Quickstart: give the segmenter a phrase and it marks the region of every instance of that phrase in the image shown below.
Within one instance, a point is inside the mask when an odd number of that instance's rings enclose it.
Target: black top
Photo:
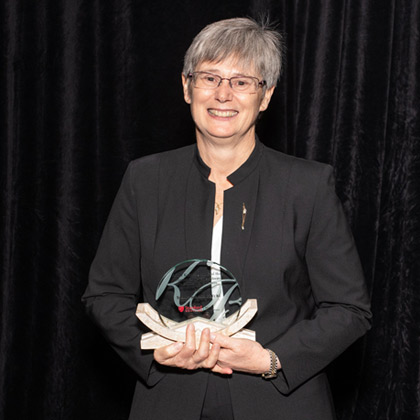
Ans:
[[[309,411],[311,420],[328,420],[334,418],[331,396],[323,369],[355,340],[366,332],[370,325],[369,301],[357,252],[340,203],[335,193],[331,166],[287,156],[268,148],[257,141],[256,147],[247,161],[228,178],[234,186],[225,191],[221,264],[229,269],[239,281],[243,298],[257,298],[259,312],[247,327],[256,331],[257,341],[277,353],[282,365],[282,375],[271,381],[264,381],[260,376],[235,372],[228,379],[234,415],[237,419],[283,418],[289,420],[307,418]],[[178,262],[191,258],[210,258],[215,190],[214,184],[208,180],[209,168],[202,162],[195,145],[142,158],[130,163],[116,198],[91,270],[89,284],[83,298],[88,312],[101,329],[112,346],[137,374],[139,379],[134,396],[130,419],[199,419],[206,390],[208,372],[201,370],[193,372],[163,367],[154,363],[152,352],[139,350],[140,336],[145,330],[134,314],[138,300],[153,303],[157,284],[164,273]],[[244,204],[247,210],[245,225],[242,230],[242,211]]]

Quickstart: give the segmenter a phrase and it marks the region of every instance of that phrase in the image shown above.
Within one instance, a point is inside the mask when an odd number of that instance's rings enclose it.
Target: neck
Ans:
[[[239,139],[210,139],[205,139],[197,133],[197,146],[201,157],[204,162],[211,170],[209,179],[217,184],[228,182],[227,177],[238,169],[248,158],[251,154],[255,146],[255,132],[251,132],[246,137]]]

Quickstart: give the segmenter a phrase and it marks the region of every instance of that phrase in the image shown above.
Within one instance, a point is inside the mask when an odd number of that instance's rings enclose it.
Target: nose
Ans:
[[[223,102],[230,101],[232,98],[233,94],[232,89],[230,85],[230,81],[227,79],[222,79],[218,87],[216,88],[215,93],[216,100]]]

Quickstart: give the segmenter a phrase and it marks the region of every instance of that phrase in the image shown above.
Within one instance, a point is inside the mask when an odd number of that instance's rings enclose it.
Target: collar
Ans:
[[[255,146],[252,152],[248,158],[237,170],[232,173],[227,177],[228,181],[234,185],[238,184],[250,174],[257,166],[259,162],[262,155],[264,149],[264,145],[260,142],[257,136],[256,137]],[[198,149],[195,145],[194,161],[200,173],[207,179],[209,177],[211,169],[204,162],[201,158]]]

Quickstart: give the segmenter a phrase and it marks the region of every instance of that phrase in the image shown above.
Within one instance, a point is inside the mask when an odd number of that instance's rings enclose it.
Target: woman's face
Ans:
[[[191,105],[191,113],[196,126],[197,137],[203,139],[210,139],[224,142],[230,139],[239,141],[245,137],[255,139],[255,125],[259,112],[266,110],[270,101],[274,88],[267,89],[263,97],[263,88],[259,88],[256,93],[240,93],[233,91],[227,80],[223,80],[219,87],[215,89],[208,89],[189,87],[186,79],[183,75],[184,100]],[[219,62],[203,62],[194,70],[208,72],[226,78],[237,76],[253,76],[261,80],[261,76],[251,69],[244,69],[233,60],[226,60]]]

